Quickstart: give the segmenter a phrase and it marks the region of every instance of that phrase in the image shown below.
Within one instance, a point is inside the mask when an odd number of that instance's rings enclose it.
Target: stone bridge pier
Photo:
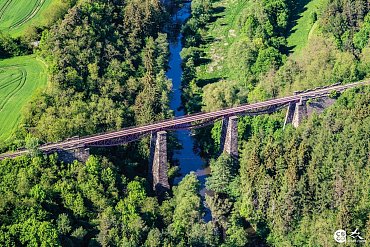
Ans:
[[[153,190],[158,194],[162,194],[166,191],[170,189],[170,186],[168,180],[168,176],[167,171],[168,173],[167,158],[167,140],[166,131],[161,131],[159,132],[153,132],[151,135],[150,148],[149,171],[148,170],[149,181],[152,182]]]
[[[59,160],[67,163],[71,163],[75,160],[77,160],[81,162],[86,162],[90,155],[90,151],[89,148],[84,147],[81,147],[70,150],[57,150],[58,158]]]
[[[305,119],[307,116],[307,99],[302,97],[298,103],[289,103],[288,108],[285,119],[284,126],[283,128],[285,128],[287,124],[291,124],[290,123],[296,128],[300,125],[304,118]]]
[[[238,117],[234,116],[232,117],[227,117],[223,118],[222,123],[220,147],[221,152],[225,152],[229,154],[232,157],[236,159],[238,158]]]

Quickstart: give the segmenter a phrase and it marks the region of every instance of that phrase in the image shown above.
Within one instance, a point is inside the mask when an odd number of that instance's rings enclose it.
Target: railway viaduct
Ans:
[[[65,161],[69,162],[74,159],[84,161],[89,157],[89,147],[103,147],[116,146],[135,141],[147,135],[151,135],[149,170],[148,174],[154,190],[159,194],[169,188],[169,184],[167,174],[167,140],[166,135],[168,131],[199,128],[213,123],[218,120],[222,120],[221,149],[236,159],[238,155],[238,138],[237,125],[239,116],[252,116],[271,113],[284,107],[288,107],[284,124],[284,128],[288,123],[297,128],[308,113],[307,101],[311,99],[325,99],[330,100],[328,96],[332,91],[342,92],[347,89],[363,85],[369,85],[370,81],[363,81],[350,84],[340,85],[336,84],[329,86],[294,93],[294,95],[251,104],[247,104],[231,108],[220,110],[213,112],[193,114],[184,116],[146,125],[127,128],[117,131],[103,133],[84,137],[72,138],[56,143],[49,143],[39,147],[41,152],[48,153],[58,152],[60,158]],[[0,160],[7,158],[13,158],[22,155],[27,154],[28,150],[24,149],[13,153],[0,154]]]

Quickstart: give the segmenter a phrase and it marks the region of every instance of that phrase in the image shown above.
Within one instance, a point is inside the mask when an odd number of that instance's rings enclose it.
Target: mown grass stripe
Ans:
[[[62,0],[16,0],[18,1],[10,0],[0,0],[0,31],[7,32],[13,36],[18,36],[23,35],[28,26],[42,26],[47,24],[50,15],[45,13],[48,11],[51,11],[50,7],[57,5]]]
[[[17,57],[0,61],[0,141],[4,141],[10,137],[20,122],[22,114],[21,114],[23,106],[28,103],[35,91],[45,86],[47,81],[46,68],[43,63],[39,61],[33,56],[25,56],[21,57]]]
[[[0,21],[3,17],[4,12],[7,10],[7,9],[12,1],[13,0],[7,0],[2,6],[0,9]]]
[[[43,0],[37,0],[34,5],[34,6],[30,12],[20,20],[16,22],[12,25],[8,28],[10,29],[13,29],[20,26],[28,21],[34,17],[38,12],[41,8],[45,1]]]

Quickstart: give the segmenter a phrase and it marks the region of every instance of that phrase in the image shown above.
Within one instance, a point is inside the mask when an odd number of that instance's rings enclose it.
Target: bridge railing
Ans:
[[[103,134],[110,134],[120,132],[124,132],[133,129],[143,127],[150,125],[154,125],[163,123],[172,120],[177,120],[185,118],[189,118],[205,114],[211,112],[205,112],[201,111],[203,112],[194,113],[182,116],[177,116],[167,119],[156,121],[150,123],[146,123],[134,126],[130,126],[122,128],[118,130],[113,130],[99,133],[85,136],[78,138],[81,140],[89,138],[91,138],[99,136]],[[297,91],[294,92],[298,94],[291,95],[294,96],[298,96],[301,94],[312,92],[324,89],[341,85],[343,83],[336,83],[331,85],[320,87],[318,87],[313,90]],[[226,107],[218,110],[216,111],[221,111],[233,109],[233,108],[246,106],[252,104],[250,103],[246,103],[241,105],[236,106]],[[47,145],[63,143],[65,141],[61,141],[59,142],[47,143],[41,146],[45,146]],[[363,82],[357,82],[360,83],[369,83],[370,81],[365,81]],[[270,99],[268,100],[271,100],[280,99],[275,97]],[[347,84],[343,84],[344,87]]]
[[[76,137],[70,138],[73,140],[67,141],[63,141],[51,143],[46,143],[40,147],[44,147],[55,144],[57,145],[59,144],[71,142],[70,145],[78,145],[82,143],[85,139],[92,138],[99,136],[104,135],[115,133],[125,132],[132,129],[145,127],[146,126],[159,124],[173,120],[177,120],[185,118],[189,118],[209,113],[212,112],[199,112],[183,116],[179,116],[150,123],[143,124],[136,126],[132,126],[123,128],[119,130],[113,130],[106,132],[80,137]],[[232,107],[228,107],[215,111],[216,112],[228,111],[229,110],[239,108],[250,105],[246,103],[241,105]],[[345,88],[352,87],[356,86],[359,84],[370,84],[370,81],[357,82],[357,83],[348,84],[347,83],[348,87],[344,83],[342,90],[347,89]],[[285,98],[292,97],[297,97],[301,94],[312,92],[316,92],[312,90],[306,90],[304,91],[298,91],[299,93],[298,95],[294,95],[285,97]],[[316,87],[316,91],[322,89],[338,86],[341,84],[337,83],[329,86],[320,87],[318,90]],[[216,119],[215,122],[219,118],[225,117],[223,115],[216,118],[212,116],[201,121],[205,121],[212,118]],[[228,115],[244,115],[240,112],[236,113],[230,114]],[[280,99],[275,97],[267,101],[273,100]],[[149,133],[150,131],[146,131]],[[224,115],[227,116],[227,114]],[[332,89],[335,90],[337,89]]]

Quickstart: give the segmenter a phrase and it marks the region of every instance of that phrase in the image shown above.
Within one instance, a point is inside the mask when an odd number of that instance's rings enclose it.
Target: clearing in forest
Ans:
[[[53,0],[0,0],[0,30],[5,32],[9,32],[13,36],[20,36],[25,29],[26,28],[31,25],[37,25],[45,23],[44,16],[40,14],[49,7]]]
[[[213,14],[212,21],[208,25],[207,38],[212,41],[203,48],[206,60],[209,59],[210,63],[201,64],[197,73],[201,86],[203,86],[209,82],[214,82],[220,80],[221,78],[239,81],[241,75],[240,71],[244,67],[239,65],[242,63],[242,59],[238,59],[240,52],[240,45],[243,45],[244,40],[246,40],[245,35],[239,26],[243,19],[247,14],[249,1],[241,0],[221,0],[219,1],[213,2]]]
[[[294,52],[299,52],[302,48],[306,46],[310,37],[317,25],[317,19],[321,14],[324,8],[327,4],[328,0],[298,0],[296,5],[303,5],[301,6],[303,9],[296,10],[301,13],[296,13],[298,16],[295,24],[292,30],[290,35],[287,39],[289,48],[290,46]]]
[[[24,105],[31,99],[32,95],[36,90],[45,86],[47,81],[46,68],[44,64],[32,56],[21,56],[23,57],[18,57],[7,59],[0,61],[0,141],[4,141],[10,137],[20,121],[21,115],[21,111]]]

